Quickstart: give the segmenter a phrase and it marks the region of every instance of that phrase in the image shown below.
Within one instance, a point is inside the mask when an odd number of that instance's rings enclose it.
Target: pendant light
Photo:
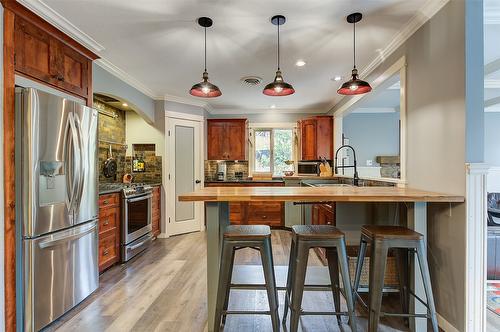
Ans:
[[[271,23],[277,26],[277,69],[275,78],[273,82],[266,85],[263,91],[264,94],[270,96],[286,96],[295,93],[295,91],[292,85],[284,81],[280,68],[280,25],[282,25],[286,22],[286,18],[281,15],[272,16]]]
[[[356,32],[355,27],[356,23],[362,19],[362,13],[354,13],[347,16],[347,22],[353,24],[354,45],[353,50],[354,67],[353,67],[351,80],[346,82],[339,88],[337,92],[343,95],[357,95],[367,93],[371,91],[372,89],[369,83],[358,78],[358,71],[356,67]]]
[[[208,98],[217,97],[222,95],[222,93],[217,86],[213,84],[208,81],[208,73],[206,67],[206,60],[207,56],[206,49],[206,28],[213,26],[213,20],[207,17],[201,17],[197,20],[199,25],[204,28],[204,61],[205,67],[202,78],[203,78],[203,81],[194,85],[193,86],[190,91],[190,94],[197,97]]]

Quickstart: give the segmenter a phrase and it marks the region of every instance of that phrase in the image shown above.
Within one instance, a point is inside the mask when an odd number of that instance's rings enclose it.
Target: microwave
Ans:
[[[320,167],[321,161],[299,161],[298,164],[298,175],[301,176],[319,175],[320,171]]]

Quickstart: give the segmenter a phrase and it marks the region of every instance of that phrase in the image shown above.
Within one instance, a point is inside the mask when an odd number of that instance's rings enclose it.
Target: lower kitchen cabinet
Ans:
[[[160,228],[161,212],[161,188],[162,187],[158,186],[153,188],[152,207],[152,235],[156,238],[161,232]]]
[[[314,225],[331,225],[336,226],[335,217],[335,203],[326,203],[324,204],[313,204],[312,209],[311,223]],[[316,253],[322,262],[326,264],[327,260],[326,259],[326,252],[324,248],[315,248]]]
[[[99,249],[98,253],[99,265],[99,273],[120,261],[120,193],[113,193],[111,194],[104,194],[99,196]]]
[[[229,215],[230,223],[236,225],[268,225],[274,227],[284,226],[285,217],[284,215],[285,209],[284,202],[278,202],[257,201],[253,202],[229,202]],[[220,186],[233,187],[237,187],[250,186],[254,187],[275,186],[284,186],[284,182],[258,182],[254,183],[250,182],[237,183],[233,182],[223,182],[211,183],[205,183],[205,187],[216,187]]]

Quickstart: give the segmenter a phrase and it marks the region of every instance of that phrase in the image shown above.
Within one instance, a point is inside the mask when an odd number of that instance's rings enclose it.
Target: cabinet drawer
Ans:
[[[118,253],[116,243],[116,237],[114,233],[112,235],[99,239],[99,269],[101,270],[109,266],[115,262],[118,258]]]
[[[111,193],[113,194],[108,194],[100,195],[99,198],[99,208],[102,209],[108,207],[114,206],[119,204],[120,200],[120,194],[118,193]]]
[[[99,211],[99,234],[101,234],[113,229],[119,225],[119,209],[115,208],[107,208],[109,209],[104,209]]]
[[[261,223],[277,225],[281,224],[283,211],[281,202],[251,202],[248,206],[248,224],[256,224]]]

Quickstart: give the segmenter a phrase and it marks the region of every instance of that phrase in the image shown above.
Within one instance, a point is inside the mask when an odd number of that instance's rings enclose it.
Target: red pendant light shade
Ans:
[[[193,86],[190,91],[190,94],[197,97],[211,98],[220,96],[222,93],[218,87],[208,81],[208,73],[205,71],[203,74],[203,81],[194,85]]]
[[[273,82],[266,85],[263,91],[264,94],[270,96],[284,96],[293,94],[295,91],[293,87],[293,86],[288,83],[284,82],[280,69],[276,73],[276,74],[275,78]]]
[[[278,43],[277,48],[277,67],[276,75],[274,81],[266,85],[263,91],[264,94],[270,96],[286,96],[295,93],[295,91],[292,85],[284,81],[280,68],[280,38],[279,40],[280,33],[279,26],[284,24],[286,22],[286,18],[281,15],[274,15],[271,20],[272,24],[276,25],[278,30],[277,39]]]
[[[354,95],[367,93],[371,91],[372,89],[368,82],[361,80],[357,78],[358,76],[357,70],[355,67],[352,71],[352,79],[342,84],[342,86],[338,89],[337,93],[344,95]]]
[[[206,67],[206,28],[212,26],[213,22],[210,18],[206,17],[200,17],[198,20],[198,24],[204,28],[205,37],[204,40],[205,44],[205,48],[204,59],[205,67],[202,78],[203,78],[203,81],[192,86],[189,92],[193,96],[205,98],[210,98],[217,97],[222,95],[222,93],[218,87],[208,81],[208,73]]]
[[[342,85],[337,91],[340,95],[357,95],[367,93],[371,91],[372,89],[369,83],[358,78],[358,72],[356,68],[355,60],[356,50],[356,32],[355,27],[356,23],[362,19],[362,13],[354,13],[347,16],[347,22],[353,24],[354,40],[354,48],[353,52],[354,58],[354,66],[352,72],[351,80],[344,83]]]

